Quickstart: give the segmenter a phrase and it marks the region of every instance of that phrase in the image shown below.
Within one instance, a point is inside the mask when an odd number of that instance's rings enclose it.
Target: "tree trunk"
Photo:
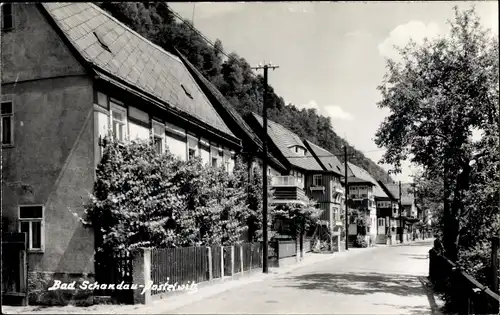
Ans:
[[[443,214],[444,218],[443,245],[445,252],[446,257],[452,261],[456,261],[458,256],[456,243],[458,222],[450,203],[451,186],[450,183],[450,171],[451,167],[445,162],[443,178],[444,187],[444,209]]]

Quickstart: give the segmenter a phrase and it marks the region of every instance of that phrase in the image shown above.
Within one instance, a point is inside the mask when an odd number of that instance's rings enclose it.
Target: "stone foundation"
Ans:
[[[36,272],[28,272],[28,303],[31,305],[48,305],[52,306],[59,305],[67,305],[86,306],[94,304],[93,290],[83,290],[79,288],[83,281],[89,281],[89,283],[94,283],[95,279],[93,274],[73,273]],[[74,290],[64,290],[60,289],[56,290],[47,290],[55,284],[54,280],[58,280],[64,283],[70,283],[75,281]]]

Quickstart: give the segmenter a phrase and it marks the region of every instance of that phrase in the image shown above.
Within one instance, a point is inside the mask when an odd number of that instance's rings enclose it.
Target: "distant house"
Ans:
[[[6,3],[2,5],[1,63],[2,89],[2,155],[3,163],[2,192],[2,231],[27,233],[27,279],[30,303],[47,303],[66,300],[66,296],[57,291],[47,291],[47,287],[54,280],[69,281],[83,279],[94,280],[94,238],[91,230],[84,229],[76,216],[83,216],[84,207],[95,180],[95,169],[102,155],[101,139],[110,134],[120,142],[135,139],[153,139],[157,151],[162,152],[167,148],[181,159],[186,160],[198,155],[206,164],[225,167],[230,172],[234,166],[235,154],[241,151],[242,141],[226,123],[203,90],[182,59],[153,44],[92,3]],[[2,295],[26,293],[26,287],[21,280],[19,285],[2,289]],[[16,259],[22,278],[25,264],[18,254],[6,258],[11,262]]]
[[[380,196],[376,197],[377,215],[377,243],[382,244],[386,244],[389,233],[391,237],[393,243],[397,240],[396,235],[396,229],[398,225],[397,219],[399,216],[398,200],[399,196],[395,195],[393,191],[389,190],[386,185],[380,181],[378,181],[379,186],[384,192],[386,197]],[[385,230],[381,228],[383,222],[385,222]]]
[[[348,186],[349,190],[347,196],[350,208],[355,208],[362,211],[366,217],[366,221],[368,222],[366,229],[366,234],[375,242],[377,234],[377,221],[376,204],[375,200],[376,196],[382,197],[386,196],[376,180],[364,169],[351,163],[348,163]],[[362,233],[354,222],[349,225],[349,239],[351,243],[357,234]]]
[[[341,165],[337,158],[327,151],[308,141],[303,141],[299,136],[275,122],[268,120],[269,149],[281,162],[287,168],[283,174],[272,172],[272,186],[274,190],[274,204],[301,203],[305,204],[309,200],[314,200],[323,211],[321,217],[333,231],[334,225],[340,225],[340,214],[343,190],[341,186]],[[246,122],[258,133],[262,132],[263,120],[259,115],[252,113],[245,117]]]
[[[414,228],[414,224],[420,220],[421,218],[418,217],[418,210],[416,206],[414,194],[410,183],[401,183],[401,193],[399,190],[399,184],[387,184],[386,186],[393,196],[397,196],[397,201],[401,203],[401,219],[396,220],[396,225],[398,229],[398,234],[401,226],[401,222],[403,222],[404,233],[411,233]],[[399,196],[401,196],[401,200],[399,201]],[[399,210],[398,212],[398,218],[399,216]]]

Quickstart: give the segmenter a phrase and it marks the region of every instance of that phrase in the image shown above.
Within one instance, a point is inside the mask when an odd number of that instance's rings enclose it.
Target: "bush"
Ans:
[[[94,229],[98,249],[110,251],[144,246],[165,247],[214,245],[227,245],[239,242],[240,237],[247,227],[248,210],[245,184],[221,168],[215,168],[204,166],[199,158],[185,162],[178,159],[168,152],[160,155],[155,152],[151,143],[133,141],[124,145],[116,143],[110,139],[106,139],[107,144],[101,161],[97,168],[93,194],[86,208],[87,220],[82,220],[86,226]]]
[[[356,239],[354,243],[354,246],[358,248],[367,248],[368,246],[368,245],[364,236],[359,234],[358,234]]]

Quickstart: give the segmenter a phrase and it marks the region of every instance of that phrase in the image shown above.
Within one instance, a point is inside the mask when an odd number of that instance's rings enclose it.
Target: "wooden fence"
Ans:
[[[480,283],[470,275],[463,271],[454,263],[439,253],[434,248],[429,251],[429,278],[433,284],[435,292],[444,293],[448,296],[450,311],[456,314],[499,314],[500,295],[486,286]],[[498,290],[498,282],[493,281],[492,288]]]
[[[118,284],[122,283],[131,285],[133,282],[133,257],[134,253],[126,250],[121,250],[113,253],[101,252],[96,252],[95,257],[96,263],[95,268],[96,282],[103,284]],[[134,293],[132,289],[123,289],[119,290],[107,289],[96,289],[93,293],[97,296],[111,296],[116,302],[130,304],[128,303],[133,303],[133,295]]]
[[[278,255],[279,259],[285,258],[292,257],[296,256],[297,252],[297,245],[296,241],[292,240],[288,240],[290,241],[279,241],[278,251]]]
[[[229,277],[249,272],[253,270],[262,268],[263,259],[263,250],[262,243],[245,243],[231,246],[191,247],[167,248],[147,248],[139,249],[135,252],[123,251],[112,255],[100,253],[95,257],[100,261],[96,266],[96,280],[101,283],[118,284],[123,281],[124,283],[140,285],[144,288],[149,287],[147,291],[141,293],[142,290],[112,290],[96,291],[94,295],[111,296],[115,302],[124,303],[150,303],[152,298],[160,298],[162,293],[179,290],[179,286],[184,288],[191,285],[215,279]],[[270,267],[279,267],[279,259],[293,257],[297,255],[297,241],[270,241],[268,253]],[[149,284],[155,284],[150,287]]]
[[[151,278],[154,284],[159,284],[164,283],[173,284],[177,283],[181,285],[193,282],[197,283],[209,280],[208,257],[207,253],[208,249],[205,247],[181,247],[177,248],[153,249],[151,252]],[[154,295],[162,293],[161,291],[152,291],[151,294]],[[214,271],[220,271],[220,263],[218,268],[213,268]],[[220,262],[220,246],[219,249],[219,257],[218,261]],[[218,257],[213,255],[212,258]]]

